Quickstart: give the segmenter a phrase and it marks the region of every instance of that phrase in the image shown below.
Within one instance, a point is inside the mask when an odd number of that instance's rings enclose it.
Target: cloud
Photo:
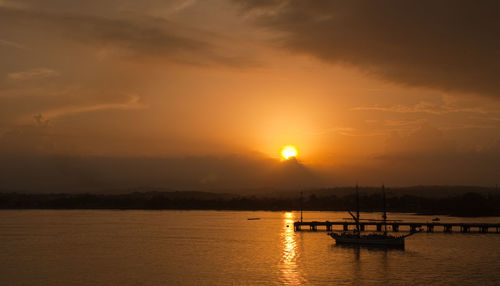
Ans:
[[[401,119],[397,120],[384,120],[383,122],[383,126],[392,128],[409,127],[407,126],[422,125],[426,120],[424,119]]]
[[[423,113],[437,115],[462,112],[473,113],[486,114],[492,112],[481,108],[475,107],[460,107],[443,104],[439,104],[428,102],[421,102],[411,105],[376,105],[360,106],[352,108],[351,110],[356,111],[379,111],[383,112],[406,113]]]
[[[0,39],[0,46],[10,47],[13,48],[21,50],[26,50],[28,49],[24,46],[18,43],[10,41],[4,39]]]
[[[354,66],[374,76],[393,82],[410,86],[431,88],[462,93],[469,93],[500,97],[500,82],[496,79],[500,71],[500,2],[496,1],[410,1],[387,0],[383,1],[360,0],[356,1],[307,1],[293,0],[259,1],[235,0],[247,11],[254,16],[258,24],[279,33],[281,46],[294,52],[310,55],[331,63]]]
[[[53,134],[52,126],[50,125],[50,121],[44,118],[41,114],[38,114],[33,117],[33,123],[16,126],[11,128],[0,134],[0,157],[6,155],[20,155],[29,156],[37,154],[46,154],[52,152],[52,142],[51,138]]]
[[[399,156],[403,154],[414,154],[418,156],[425,154],[424,155],[453,152],[456,150],[456,143],[452,140],[445,138],[442,131],[429,124],[424,124],[409,134],[402,137],[399,133],[393,132],[387,139],[386,144],[386,148],[388,156],[392,156],[395,154]]]
[[[314,135],[323,135],[331,133],[335,133],[343,136],[356,137],[365,137],[378,136],[385,135],[385,132],[384,132],[380,130],[363,130],[358,128],[348,127],[334,127],[326,129],[325,129],[318,132],[311,133]]]
[[[59,108],[47,110],[43,113],[47,118],[52,119],[58,117],[88,112],[98,111],[105,110],[128,110],[148,108],[146,107],[148,106],[140,102],[141,98],[137,95],[132,94],[123,95],[124,101],[120,102],[100,103],[88,105],[72,105],[66,106]]]
[[[43,40],[45,44],[53,39],[53,43],[76,43],[97,50],[101,54],[109,57],[128,58],[139,60],[149,60],[172,61],[185,64],[200,65],[215,64],[229,66],[255,66],[255,61],[233,50],[223,48],[225,44],[221,37],[205,31],[179,25],[165,19],[136,13],[111,13],[107,15],[90,14],[62,11],[47,11],[40,7],[32,7],[28,5],[21,9],[0,6],[0,27],[9,27],[9,30],[0,28],[0,33],[9,34],[14,38],[25,36],[28,42]]]
[[[453,184],[476,185],[490,185],[495,183],[495,173],[500,167],[500,145],[498,140],[479,146],[464,148],[460,148],[457,141],[447,137],[443,131],[427,123],[408,135],[401,135],[394,133],[386,139],[386,152],[374,158],[375,167],[373,173],[387,182],[403,185],[414,184]]]
[[[35,79],[44,79],[52,77],[56,77],[60,75],[57,71],[51,69],[45,68],[35,68],[37,69],[32,69],[25,71],[9,73],[7,76],[8,79],[17,81],[21,81]]]
[[[478,146],[461,146],[461,142],[456,140],[450,136],[449,132],[426,123],[411,132],[394,132],[386,137],[384,150],[371,155],[361,162],[351,162],[345,161],[337,165],[334,165],[323,170],[336,185],[352,184],[357,181],[363,185],[376,185],[384,183],[391,186],[425,185],[475,185],[490,186],[496,184],[497,171],[500,167],[500,140],[491,140]]]
[[[82,87],[77,84],[57,81],[53,86],[48,79],[41,78],[46,73],[30,72],[15,73],[16,80],[11,80],[10,85],[6,84],[3,89],[0,89],[0,128],[6,126],[14,127],[25,124],[31,121],[34,115],[42,114],[44,118],[51,120],[65,116],[99,111],[112,110],[119,110],[123,111],[138,110],[148,108],[148,105],[142,101],[142,97],[138,94],[125,91],[126,87],[122,87],[116,86],[110,83],[110,87],[90,86]]]
[[[59,156],[36,155],[26,156],[12,156],[0,154],[0,190],[15,189],[19,190],[56,192],[93,191],[108,189],[123,188],[127,189],[144,186],[172,188],[183,190],[229,190],[234,191],[261,188],[294,189],[301,187],[319,186],[321,182],[307,167],[298,162],[291,162],[282,163],[273,159],[238,156],[208,157],[135,158],[131,157]]]

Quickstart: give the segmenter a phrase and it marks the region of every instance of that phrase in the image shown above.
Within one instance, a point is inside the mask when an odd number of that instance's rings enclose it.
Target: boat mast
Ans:
[[[360,227],[359,223],[360,219],[359,206],[359,197],[358,184],[356,184],[356,216],[356,228],[359,235],[360,231]]]
[[[300,221],[302,224],[303,220],[303,193],[301,190],[300,195]]]
[[[385,187],[383,183],[382,187],[383,203],[383,215],[382,215],[384,226],[384,235],[387,235],[387,220],[386,203],[386,198]]]

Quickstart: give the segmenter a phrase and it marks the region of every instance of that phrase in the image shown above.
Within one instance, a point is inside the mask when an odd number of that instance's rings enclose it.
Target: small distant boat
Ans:
[[[385,197],[385,190],[382,185],[384,205],[384,209],[382,217],[383,219],[384,231],[382,234],[378,233],[361,234],[360,229],[359,206],[359,197],[358,186],[356,186],[356,200],[357,214],[355,217],[349,210],[348,212],[352,217],[356,223],[356,228],[353,232],[345,231],[340,233],[332,232],[328,233],[335,241],[338,244],[361,245],[365,245],[393,247],[404,247],[404,242],[406,237],[411,236],[417,232],[410,232],[409,234],[397,236],[387,234],[387,221]]]
[[[441,220],[437,217],[432,219],[433,222],[437,222]]]
[[[260,220],[260,218],[256,217],[254,218],[247,218],[247,220]]]

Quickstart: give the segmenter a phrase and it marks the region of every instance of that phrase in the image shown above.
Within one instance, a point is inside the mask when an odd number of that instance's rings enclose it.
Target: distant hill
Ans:
[[[181,190],[169,188],[153,187],[144,186],[142,187],[124,188],[102,189],[95,191],[87,192],[89,191],[71,192],[77,194],[90,193],[94,194],[113,195],[136,193],[160,193],[173,198],[208,198],[219,197],[230,198],[240,196],[250,196],[276,198],[299,198],[301,191],[304,196],[314,195],[320,197],[332,196],[337,196],[341,197],[355,194],[355,186],[324,188],[285,189],[271,188],[242,188],[220,189],[216,188],[202,191],[198,190]],[[407,195],[429,198],[440,198],[454,196],[459,196],[468,193],[477,193],[483,195],[495,194],[500,195],[500,189],[495,187],[467,186],[447,186],[429,186],[385,187],[387,196],[397,197]],[[359,186],[359,194],[364,195],[379,194],[381,191],[381,186]],[[39,193],[28,190],[22,190],[0,189],[0,193]],[[43,193],[67,193],[63,191],[47,191]]]
[[[419,186],[395,187],[385,186],[387,196],[397,196],[410,195],[422,197],[436,198],[453,196],[462,195],[466,193],[477,193],[485,195],[492,193],[500,193],[500,191],[496,187],[486,188],[488,187],[470,186]],[[326,196],[333,195],[342,196],[355,193],[355,187],[338,187],[336,188],[331,188],[307,191],[306,193],[313,193],[319,196]],[[381,187],[373,187],[359,187],[360,194],[374,194],[381,192]]]

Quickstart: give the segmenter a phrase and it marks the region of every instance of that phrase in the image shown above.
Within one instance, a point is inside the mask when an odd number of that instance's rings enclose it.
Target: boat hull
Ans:
[[[333,233],[328,234],[334,239],[337,244],[363,245],[391,246],[404,246],[404,237],[381,236],[375,237],[377,236],[367,236],[345,235]]]

